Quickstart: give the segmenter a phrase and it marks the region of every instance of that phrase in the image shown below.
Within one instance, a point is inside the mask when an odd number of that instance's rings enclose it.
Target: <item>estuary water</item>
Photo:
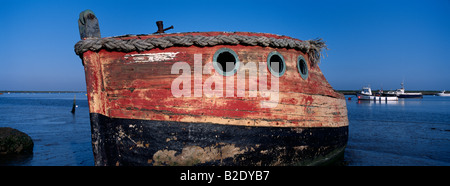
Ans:
[[[94,165],[91,141],[90,128],[89,110],[86,93],[59,93],[4,93],[0,98],[0,127],[9,127],[17,129],[29,135],[33,140],[34,144],[33,155],[26,157],[10,160],[0,159],[0,165],[50,166],[85,166]],[[75,115],[71,113],[74,97],[76,96],[76,108]]]
[[[360,101],[354,96],[346,96],[349,122],[349,137],[347,147],[345,153],[345,160],[348,165],[379,166],[450,166],[450,97],[424,96],[423,99],[403,99],[401,98],[397,101],[380,102],[368,101]]]
[[[345,96],[353,99],[347,101],[349,124],[349,138],[344,157],[343,164],[350,166],[392,166],[415,165],[419,166],[426,165],[450,165],[450,98],[430,96],[426,96],[422,99],[401,99],[395,102],[362,102],[357,100],[355,96]],[[89,112],[87,98],[84,93],[14,93],[6,94],[0,95],[0,127],[12,127],[24,132],[31,136],[34,142],[34,150],[33,155],[14,159],[0,157],[0,165],[51,166],[89,166],[94,165],[90,132]],[[76,96],[76,114],[71,113],[74,96]]]

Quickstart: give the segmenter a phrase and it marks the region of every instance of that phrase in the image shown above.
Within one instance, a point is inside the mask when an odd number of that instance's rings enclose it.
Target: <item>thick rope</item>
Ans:
[[[258,46],[278,48],[290,48],[298,50],[308,54],[312,63],[315,64],[319,63],[322,55],[322,49],[327,49],[325,42],[321,39],[302,41],[290,39],[279,39],[262,36],[223,35],[212,36],[190,35],[184,36],[168,36],[156,38],[140,39],[133,39],[123,40],[111,38],[91,38],[79,41],[75,46],[75,53],[80,56],[85,52],[90,50],[96,52],[102,49],[105,49],[109,51],[128,52],[136,51],[141,52],[156,48],[160,48],[162,49],[174,46],[182,46],[186,47],[191,46],[197,46],[202,47],[220,45],[236,45],[238,44],[250,46]]]

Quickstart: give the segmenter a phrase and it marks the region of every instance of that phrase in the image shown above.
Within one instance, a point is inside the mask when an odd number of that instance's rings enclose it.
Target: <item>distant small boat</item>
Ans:
[[[450,93],[445,93],[445,90],[441,92],[436,94],[436,96],[449,97],[450,97]]]
[[[404,85],[403,81],[401,84],[401,88],[394,91],[390,91],[386,93],[383,93],[383,96],[397,96],[399,98],[423,98],[423,94],[421,92],[415,93],[405,93]]]
[[[370,87],[363,87],[361,92],[356,94],[358,95],[357,96],[358,100],[365,100],[382,101],[397,101],[398,99],[398,97],[396,96],[386,96],[376,95],[372,95],[372,92]]]

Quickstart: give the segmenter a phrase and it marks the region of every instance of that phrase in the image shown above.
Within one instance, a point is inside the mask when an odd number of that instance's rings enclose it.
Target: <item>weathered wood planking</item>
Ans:
[[[234,45],[236,46],[218,46],[211,47],[173,47],[166,49],[156,49],[141,53],[131,53],[111,52],[103,50],[99,53],[88,52],[85,58],[86,77],[90,94],[91,110],[110,117],[157,120],[167,120],[187,122],[209,122],[238,125],[294,127],[296,126],[309,127],[325,126],[336,127],[348,125],[345,103],[343,96],[333,91],[320,70],[318,66],[313,66],[308,62],[309,75],[307,81],[301,78],[297,68],[297,59],[300,54],[308,61],[308,56],[299,51],[292,49],[276,49],[268,47]],[[245,79],[245,97],[237,97],[237,90],[233,90],[234,97],[223,97],[206,98],[203,94],[201,98],[175,98],[171,92],[171,84],[175,78],[179,78],[180,74],[170,74],[172,65],[178,62],[187,62],[191,68],[191,96],[196,90],[194,84],[194,54],[202,54],[202,66],[211,61],[215,51],[223,47],[230,48],[236,52],[241,63],[255,62],[259,65],[266,65],[267,57],[270,52],[276,51],[283,55],[286,65],[286,72],[279,80],[279,97],[276,108],[261,108],[261,101],[269,101],[268,98],[261,97],[259,93],[258,97],[249,97],[250,91],[249,82],[259,83],[258,76],[246,74]],[[145,59],[145,55],[159,54],[161,53],[176,53],[175,57],[159,61],[155,60],[150,62],[134,62],[132,55]],[[224,91],[223,96],[231,88],[236,89],[239,79],[234,74],[234,86],[227,84],[226,78],[223,78]],[[201,84],[203,84],[212,74],[203,74]],[[267,86],[271,90],[271,75],[268,71]]]

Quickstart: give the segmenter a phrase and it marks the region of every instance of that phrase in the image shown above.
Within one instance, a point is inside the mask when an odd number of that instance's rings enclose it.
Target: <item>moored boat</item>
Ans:
[[[406,93],[404,88],[404,84],[402,81],[401,86],[401,88],[394,91],[388,91],[388,92],[383,94],[383,96],[394,96],[394,95],[398,97],[399,98],[423,98],[423,94],[421,92],[415,93]]]
[[[75,52],[80,56],[85,70],[91,125],[93,150],[96,165],[314,165],[327,163],[343,155],[348,136],[348,122],[346,104],[344,96],[334,91],[325,78],[318,65],[321,51],[325,44],[320,40],[303,41],[289,37],[262,33],[236,32],[199,32],[166,34],[160,21],[157,34],[141,35],[128,35],[116,37],[101,38],[97,19],[91,11],[85,11],[80,14],[79,24],[81,40],[75,46]]]
[[[445,90],[439,93],[436,93],[436,96],[449,97],[450,97],[450,93],[445,93]]]
[[[372,95],[372,92],[370,87],[363,87],[361,92],[357,93],[357,96],[358,100],[362,100],[377,101],[397,101],[398,99],[398,97],[396,96],[386,96],[376,95]]]

